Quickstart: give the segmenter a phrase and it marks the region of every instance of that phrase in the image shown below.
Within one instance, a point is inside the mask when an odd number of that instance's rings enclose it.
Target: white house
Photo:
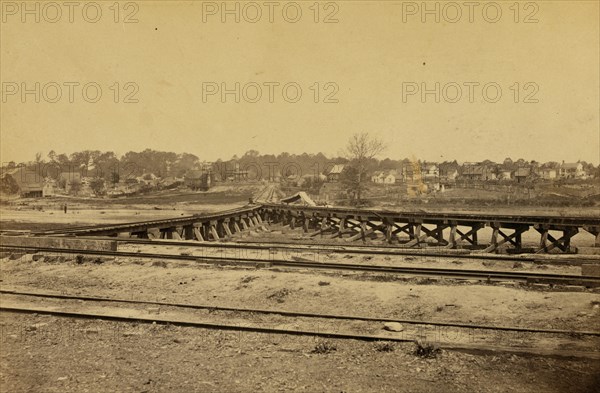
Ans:
[[[509,169],[501,169],[498,174],[498,180],[512,180],[513,176],[513,172]]]
[[[440,173],[438,165],[434,164],[424,164],[421,171],[424,179],[432,179],[439,178]]]
[[[539,172],[541,178],[545,180],[552,180],[557,178],[557,173],[556,169],[552,168],[542,168]]]
[[[371,177],[371,181],[374,183],[383,183],[383,172],[381,171],[377,171],[373,173]]]
[[[575,163],[565,163],[563,162],[559,169],[560,177],[563,178],[581,178],[585,176],[585,173],[583,169],[583,165],[579,162]]]
[[[371,177],[371,181],[378,184],[395,184],[397,179],[397,175],[396,171],[376,171]]]

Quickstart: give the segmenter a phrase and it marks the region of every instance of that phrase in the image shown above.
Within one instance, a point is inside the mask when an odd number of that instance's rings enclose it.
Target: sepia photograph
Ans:
[[[0,393],[253,393],[260,392],[600,393],[600,0],[405,1],[401,0],[93,0],[0,0]]]

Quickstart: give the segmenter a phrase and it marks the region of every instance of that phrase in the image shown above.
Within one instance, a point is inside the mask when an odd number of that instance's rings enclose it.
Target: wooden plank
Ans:
[[[529,229],[529,226],[519,228],[515,229],[513,233],[509,235],[507,235],[498,228],[494,228],[494,233],[503,237],[503,239],[498,242],[496,237],[496,241],[494,242],[483,251],[487,252],[491,252],[496,250],[502,245],[506,243],[511,243],[515,248],[520,249],[520,241],[516,241],[515,238],[518,238],[521,234]]]
[[[194,233],[196,240],[200,241],[204,241],[204,239],[199,228],[198,227],[194,227]]]
[[[457,243],[456,239],[457,225],[451,225],[450,237],[449,238],[449,243],[448,247],[451,248],[456,248]]]
[[[228,237],[229,235],[229,237],[233,236],[233,234],[230,229],[228,220],[223,222],[222,221],[221,225]]]
[[[211,224],[210,227],[210,233],[212,234],[213,238],[213,240],[220,240],[220,238],[215,225],[213,224]]]

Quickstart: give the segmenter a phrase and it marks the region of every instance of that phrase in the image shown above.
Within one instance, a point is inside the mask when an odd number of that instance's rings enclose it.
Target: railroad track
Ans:
[[[104,224],[98,224],[82,226],[70,227],[59,229],[54,229],[38,231],[31,231],[30,233],[34,235],[66,235],[75,234],[81,231],[101,229],[112,229],[116,231],[120,229],[126,230],[132,226],[143,226],[150,227],[159,226],[165,224],[171,224],[176,225],[179,223],[184,223],[196,220],[206,220],[217,219],[229,215],[234,215],[238,213],[250,212],[255,210],[257,206],[242,206],[242,207],[221,211],[216,213],[202,214],[197,214],[163,219],[132,222],[126,223]]]
[[[81,239],[99,240],[98,239],[117,241],[119,243],[132,244],[153,245],[184,246],[198,248],[217,248],[240,249],[266,250],[273,249],[286,250],[315,251],[333,253],[362,254],[371,255],[387,255],[392,256],[397,255],[433,257],[441,257],[456,258],[500,260],[523,261],[534,261],[541,258],[494,255],[486,254],[472,254],[465,252],[447,252],[421,251],[413,249],[402,249],[391,247],[382,247],[358,245],[337,245],[327,244],[327,245],[270,241],[268,242],[211,242],[181,241],[165,240],[161,239],[153,240],[126,238],[104,237],[77,237]]]
[[[0,310],[4,312],[31,313],[61,317],[107,320],[140,323],[158,323],[221,330],[229,330],[261,333],[375,341],[415,342],[431,340],[433,334],[439,347],[448,349],[498,353],[497,351],[558,356],[577,356],[600,359],[600,353],[589,348],[600,348],[600,332],[499,326],[445,322],[316,313],[261,309],[226,307],[113,298],[8,290],[0,290],[3,299]],[[382,331],[385,322],[393,322],[405,324],[402,332]],[[523,347],[523,334],[529,335],[529,347]],[[573,345],[564,350],[565,340],[570,340]],[[440,328],[446,328],[446,335],[440,335]],[[492,332],[501,332],[504,336],[493,336]],[[531,339],[539,335],[544,335],[541,340]],[[516,339],[509,333],[519,333]]]
[[[384,322],[392,322],[416,325],[422,325],[463,328],[520,332],[554,334],[584,336],[600,336],[600,331],[584,331],[560,329],[546,329],[504,326],[497,326],[466,323],[433,321],[391,318],[383,318],[338,314],[328,314],[301,312],[281,310],[248,308],[215,306],[183,303],[176,303],[157,301],[137,300],[118,298],[109,298],[97,296],[71,295],[42,292],[29,292],[1,289],[0,294],[25,296],[43,299],[61,299],[83,301],[92,301],[125,304],[133,304],[184,308],[188,309],[230,312],[238,312],[254,314],[277,315],[292,317],[320,318],[340,320]]]
[[[29,252],[40,252],[68,254],[140,258],[187,261],[214,264],[231,264],[249,267],[254,267],[258,266],[284,268],[318,270],[330,270],[371,273],[395,274],[405,276],[428,277],[439,277],[452,279],[475,280],[490,282],[509,281],[531,284],[536,283],[542,284],[575,285],[589,287],[600,287],[600,277],[591,276],[504,271],[453,269],[414,267],[384,266],[380,265],[319,262],[296,260],[292,261],[277,259],[243,258],[231,257],[182,255],[117,251],[106,251],[19,246],[0,246],[0,249],[9,250],[17,250]]]
[[[242,242],[238,241],[232,242],[214,242],[182,241],[158,239],[153,240],[143,239],[107,237],[77,237],[81,239],[99,240],[97,239],[110,240],[125,244],[133,244],[165,246],[181,246],[197,248],[248,249],[255,250],[283,250],[350,254],[365,255],[410,256],[441,258],[487,260],[521,262],[557,262],[565,264],[569,262],[575,263],[590,262],[600,262],[600,258],[588,257],[579,255],[575,257],[571,256],[558,255],[554,258],[549,258],[539,255],[532,256],[514,255],[503,255],[483,253],[472,253],[467,250],[445,250],[437,251],[412,249],[387,246],[353,245],[316,244],[296,243],[272,241],[266,242]]]

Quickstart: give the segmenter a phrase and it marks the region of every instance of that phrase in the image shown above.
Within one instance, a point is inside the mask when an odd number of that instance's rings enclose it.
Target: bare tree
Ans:
[[[385,145],[381,139],[370,136],[367,132],[354,134],[349,140],[344,153],[349,161],[349,167],[353,169],[346,172],[346,183],[355,194],[357,203],[361,203],[362,199],[362,193],[368,180],[367,171],[374,158],[385,150]]]

